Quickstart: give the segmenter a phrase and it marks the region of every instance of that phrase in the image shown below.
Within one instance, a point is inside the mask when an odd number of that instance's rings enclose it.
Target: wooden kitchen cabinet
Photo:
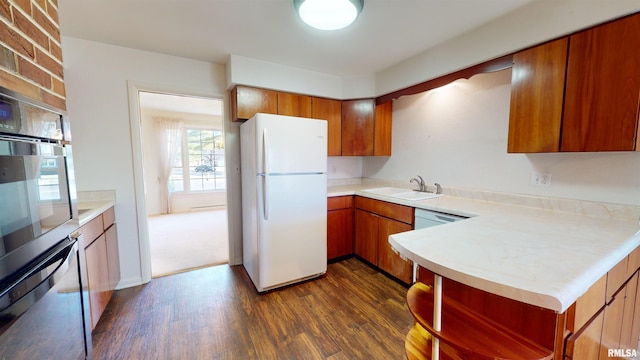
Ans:
[[[515,153],[558,152],[560,145],[560,133],[562,120],[563,102],[567,52],[568,48],[568,38],[563,38],[528,49],[513,55],[508,143],[508,153]]]
[[[413,208],[368,198],[356,196],[355,201],[355,220],[354,253],[402,282],[410,284],[412,276],[412,262],[403,259],[393,251],[388,241],[389,235],[413,229]]]
[[[119,249],[117,235],[117,224],[114,224],[108,228],[105,232],[105,238],[107,249],[108,268],[109,276],[109,288],[114,291],[121,278],[120,270],[119,253]]]
[[[373,265],[378,267],[378,215],[359,209],[355,209],[355,222],[354,245],[354,253],[367,261]]]
[[[342,156],[391,156],[391,150],[392,102],[376,105],[374,99],[360,99],[342,101]]]
[[[281,92],[277,92],[277,114],[280,115],[292,116],[310,118],[312,117],[312,100],[311,96]]]
[[[94,329],[100,317],[107,305],[111,297],[112,293],[110,286],[107,253],[106,236],[102,234],[85,248],[85,254],[87,266],[87,274],[89,294],[91,329]]]
[[[512,91],[508,146],[508,152],[560,152],[628,151],[638,150],[638,133],[640,85],[640,53],[635,49],[640,48],[640,12],[630,16],[585,30],[557,40],[515,54],[512,72]]]
[[[562,359],[562,349],[564,342],[560,346],[560,350],[555,357],[548,357],[550,353],[554,355],[556,327],[563,323],[564,315],[553,311],[507,298],[468,286],[442,276],[442,334],[448,334],[449,345],[446,352],[441,348],[441,359],[489,358],[487,353],[502,348],[499,358],[529,358]],[[433,289],[434,273],[420,266],[418,266],[418,282],[425,285],[415,285],[408,291],[407,302],[411,312],[426,322],[428,327],[433,324],[433,295],[416,299],[415,288]],[[416,346],[421,353],[431,355],[431,349],[420,345]],[[414,344],[419,344],[420,340],[414,341],[415,335],[410,333],[407,337]],[[486,357],[474,357],[471,352],[483,352]],[[519,357],[509,356],[506,351],[515,351]],[[533,350],[528,357],[523,356]]]
[[[278,111],[278,101],[277,92],[272,90],[262,89],[238,85],[231,90],[231,121],[243,121],[252,117],[258,112],[263,113],[276,114]]]
[[[342,133],[341,124],[342,118],[341,101],[332,99],[313,97],[312,100],[312,118],[320,119],[324,119],[328,121],[328,156],[338,156],[342,155]]]
[[[392,101],[376,105],[374,99],[338,100],[250,87],[239,85],[231,89],[231,121],[244,121],[252,117],[259,112],[263,113],[321,119],[328,120],[328,156],[391,156]]]
[[[392,101],[389,101],[375,106],[374,128],[374,156],[391,156],[392,148],[391,149],[392,141]]]
[[[388,241],[389,236],[398,233],[413,230],[413,225],[383,217],[378,217],[378,229],[379,233],[378,252],[378,267],[406,284],[410,284],[412,280],[412,262],[401,258],[392,248]]]
[[[636,50],[640,48],[640,14],[637,14],[580,32],[570,36],[561,148],[562,151],[624,151],[635,150],[637,145],[638,105],[640,94],[640,53]]]
[[[86,275],[89,298],[90,318],[91,327],[92,331],[97,324],[101,315],[106,307],[120,279],[120,270],[117,231],[114,208],[112,207],[88,222],[79,229],[79,233],[82,237],[86,262]]]
[[[600,311],[597,316],[586,325],[582,331],[571,336],[567,340],[566,347],[564,353],[564,358],[577,360],[584,359],[599,359],[601,350],[600,347],[600,342],[604,317],[604,311]]]
[[[375,114],[375,103],[373,99],[362,99],[358,100],[347,100],[342,102],[342,156],[370,156],[374,155],[374,138],[375,126],[374,122]]]
[[[567,337],[565,352],[566,359],[608,359],[608,349],[636,349],[638,344],[638,336],[640,336],[640,314],[640,300],[638,296],[638,264],[637,259],[640,253],[640,247],[621,261],[579,298],[573,306],[567,311],[570,315],[566,330],[571,334]]]
[[[341,196],[339,197],[328,197],[328,203],[327,226],[327,256],[328,260],[336,259],[345,256],[353,255],[353,230],[354,221],[353,196]]]

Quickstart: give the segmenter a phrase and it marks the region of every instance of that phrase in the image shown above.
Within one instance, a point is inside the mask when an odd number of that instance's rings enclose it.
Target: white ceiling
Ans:
[[[353,25],[343,30],[325,32],[306,27],[295,13],[292,0],[59,0],[60,27],[62,35],[199,60],[225,64],[230,54],[238,55],[269,62],[339,76],[357,76],[373,74],[456,36],[471,30],[530,2],[544,0],[365,0],[363,12]]]

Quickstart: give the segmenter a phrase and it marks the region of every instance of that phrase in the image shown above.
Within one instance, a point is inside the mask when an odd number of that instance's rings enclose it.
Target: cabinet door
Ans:
[[[635,150],[638,119],[638,103],[640,92],[640,51],[640,13],[577,33],[570,38],[561,147],[561,151],[626,151]]]
[[[601,334],[602,330],[604,315],[604,311],[600,311],[596,317],[585,327],[583,332],[574,334],[568,338],[565,351],[565,359],[581,360],[592,359],[599,359]]]
[[[515,153],[558,152],[560,145],[560,135],[562,118],[566,64],[568,45],[568,38],[563,38],[516,53],[513,57],[512,79],[508,141],[508,153]]]
[[[312,118],[320,119],[324,119],[328,121],[328,156],[338,156],[342,155],[341,132],[342,131],[341,126],[341,101],[337,100],[313,97],[312,100]]]
[[[89,295],[91,318],[91,327],[93,331],[110,298],[111,294],[109,283],[109,274],[107,258],[106,236],[103,234],[89,246],[85,248],[85,255],[87,267],[87,272]]]
[[[312,102],[310,96],[281,92],[277,92],[277,114],[281,115],[303,117],[310,118],[312,114]]]
[[[378,245],[378,266],[383,270],[400,280],[408,284],[411,284],[412,272],[412,265],[410,261],[404,260],[397,254],[393,250],[388,241],[388,237],[393,234],[412,230],[412,226],[404,223],[383,217],[378,217],[378,230],[379,234]]]
[[[392,138],[392,100],[385,103],[376,105],[375,109],[374,130],[374,156],[391,156]]]
[[[231,115],[232,121],[239,121],[246,120],[252,117],[258,112],[272,114],[276,114],[278,109],[277,106],[277,91],[241,86],[236,86],[231,92]]]
[[[353,254],[353,209],[349,208],[350,209],[341,209],[328,211],[327,222],[327,255],[328,259],[333,259],[342,256]]]
[[[638,273],[636,272],[629,281],[626,286],[624,296],[624,307],[622,315],[621,334],[620,344],[619,348],[624,349],[635,349],[638,344],[638,339],[640,335],[640,300],[637,293],[638,289]]]
[[[375,105],[373,99],[363,99],[361,100],[348,100],[342,102],[342,156],[370,156],[374,155],[374,115]]]
[[[355,209],[355,228],[354,249],[354,253],[376,266],[378,265],[378,215],[373,214],[359,209]]]
[[[105,235],[106,239],[107,257],[108,263],[109,285],[109,289],[114,290],[121,278],[120,271],[119,252],[117,232],[117,224],[114,224],[106,230]]]
[[[625,289],[624,289],[616,295],[611,302],[605,307],[600,348],[600,359],[608,359],[608,349],[621,349],[620,344],[622,337],[622,326],[624,317],[625,303]],[[637,339],[634,347],[637,346]]]

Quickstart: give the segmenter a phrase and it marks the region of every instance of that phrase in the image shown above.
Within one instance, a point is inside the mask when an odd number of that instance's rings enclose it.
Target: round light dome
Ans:
[[[294,5],[298,12],[300,17],[304,22],[313,27],[322,30],[334,30],[341,29],[348,26],[357,18],[363,7],[363,0],[294,0]]]

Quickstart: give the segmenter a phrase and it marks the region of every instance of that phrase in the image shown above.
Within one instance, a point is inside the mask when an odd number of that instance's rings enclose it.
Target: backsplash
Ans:
[[[529,195],[509,193],[505,193],[475,189],[449,187],[442,185],[443,194],[453,196],[498,203],[569,213],[599,218],[623,221],[640,222],[640,206],[572,199]],[[334,184],[337,185],[347,185],[356,184],[358,179],[363,186],[374,187],[382,187],[387,186],[411,189],[415,189],[415,185],[411,184],[407,181],[391,181],[368,178],[350,179],[353,183],[349,184]],[[428,184],[428,191],[435,191],[435,187]]]
[[[82,203],[92,202],[99,201],[111,201],[116,202],[116,195],[115,190],[103,190],[101,191],[78,191],[77,193],[78,201]]]

